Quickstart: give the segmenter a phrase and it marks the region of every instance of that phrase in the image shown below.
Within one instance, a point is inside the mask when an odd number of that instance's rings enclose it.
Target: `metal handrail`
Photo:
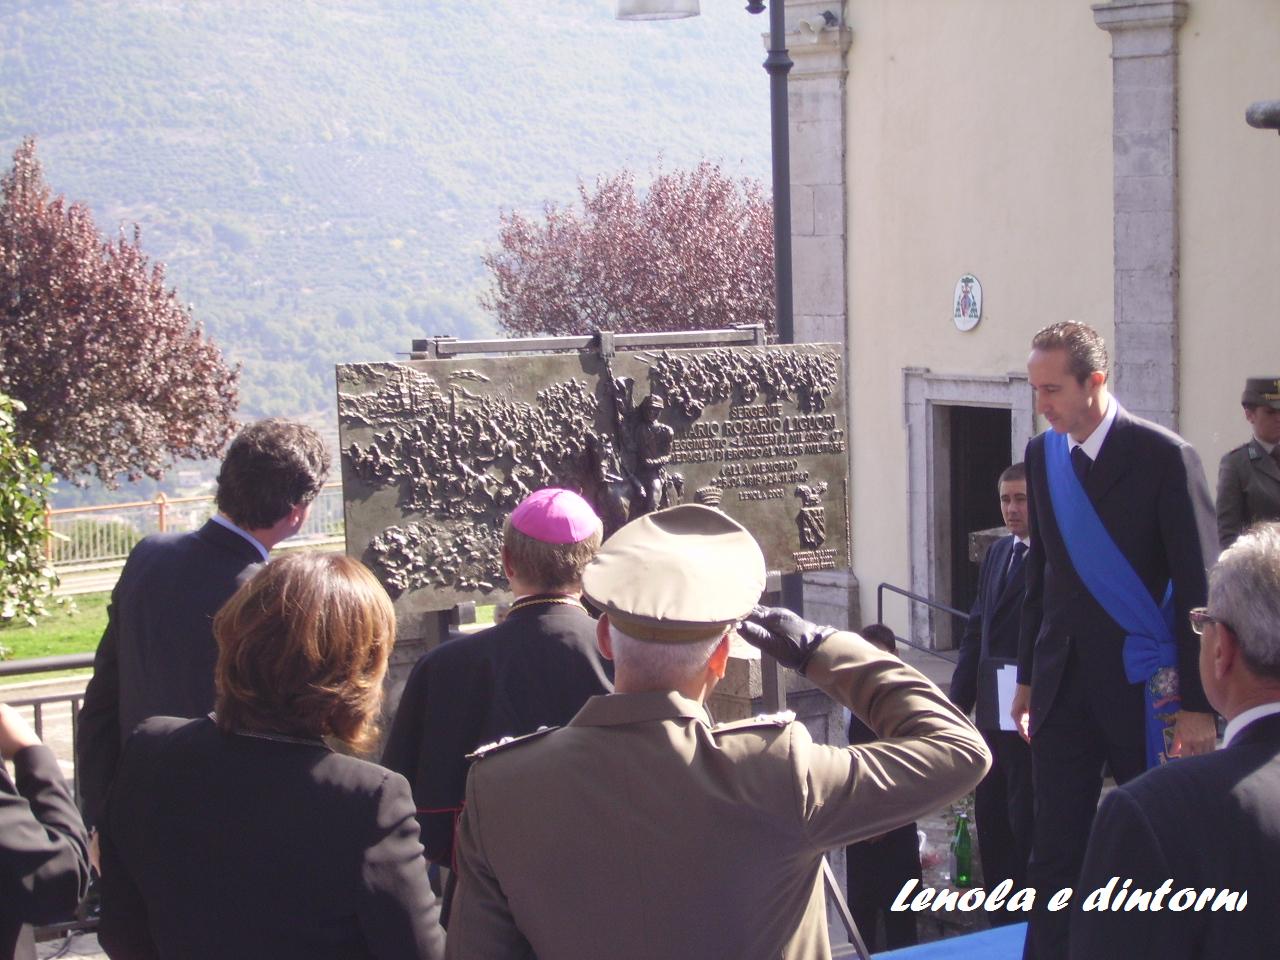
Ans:
[[[911,601],[924,604],[931,608],[945,612],[967,621],[969,613],[928,597],[917,594],[886,582],[881,582],[877,587],[877,622],[883,623],[884,592],[888,591],[904,597]],[[897,637],[898,642],[902,642],[915,649],[932,655],[953,664],[957,662],[956,658],[902,637]]]
[[[80,653],[24,659],[0,661],[0,677],[34,674],[75,669],[92,668],[94,660],[94,653]]]

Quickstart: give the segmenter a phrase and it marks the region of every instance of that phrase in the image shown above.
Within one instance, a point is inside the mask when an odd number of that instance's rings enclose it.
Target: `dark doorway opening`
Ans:
[[[970,559],[969,536],[972,532],[1001,526],[1003,522],[999,506],[997,489],[999,476],[1010,464],[1011,411],[1007,409],[986,407],[953,406],[949,409],[950,459],[949,471],[950,503],[949,557],[951,593],[948,603],[960,609],[969,610],[977,595],[979,566]]]

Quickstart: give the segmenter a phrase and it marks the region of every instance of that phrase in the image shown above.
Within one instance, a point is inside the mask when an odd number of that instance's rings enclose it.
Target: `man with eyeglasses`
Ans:
[[[1155,769],[1109,793],[1099,810],[1073,901],[1070,942],[1071,958],[1140,960],[1144,958],[1274,958],[1280,956],[1280,774],[1280,524],[1269,523],[1247,532],[1225,551],[1210,574],[1208,606],[1190,610],[1191,627],[1200,637],[1200,674],[1208,700],[1228,721],[1222,750]],[[1105,906],[1097,896],[1089,910],[1090,894],[1112,884]]]

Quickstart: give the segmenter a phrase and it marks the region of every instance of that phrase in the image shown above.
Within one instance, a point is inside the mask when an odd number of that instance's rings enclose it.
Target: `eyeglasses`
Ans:
[[[1211,623],[1216,623],[1228,626],[1225,622],[1209,614],[1207,607],[1199,607],[1189,610],[1189,618],[1192,631],[1198,636],[1203,636],[1206,624]]]

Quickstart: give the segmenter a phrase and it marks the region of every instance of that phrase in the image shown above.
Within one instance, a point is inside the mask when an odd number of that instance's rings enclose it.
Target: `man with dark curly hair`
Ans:
[[[269,419],[247,426],[233,441],[219,471],[215,516],[194,533],[149,535],[133,548],[111,597],[107,626],[95,657],[94,669],[79,716],[77,758],[86,822],[96,824],[124,742],[138,723],[152,716],[200,717],[214,705],[214,668],[218,654],[212,633],[212,619],[230,595],[264,563],[274,545],[298,532],[329,471],[330,460],[320,436],[310,427],[281,419]]]

